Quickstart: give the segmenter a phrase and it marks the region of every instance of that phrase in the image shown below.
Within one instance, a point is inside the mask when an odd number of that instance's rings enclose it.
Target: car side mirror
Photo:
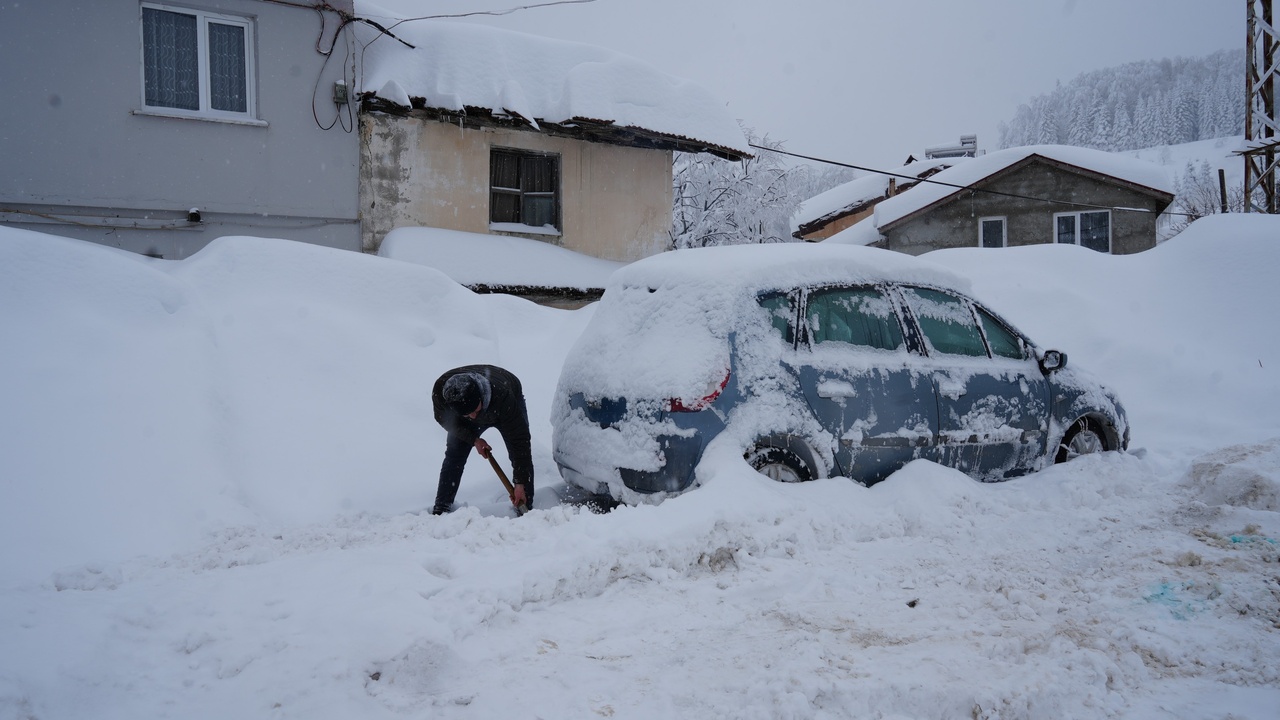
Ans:
[[[1061,351],[1055,350],[1047,350],[1042,355],[1039,362],[1042,372],[1047,375],[1062,369],[1066,367],[1067,361],[1067,355]]]

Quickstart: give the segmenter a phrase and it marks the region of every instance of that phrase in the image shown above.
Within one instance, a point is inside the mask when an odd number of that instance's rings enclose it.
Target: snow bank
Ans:
[[[0,475],[7,483],[0,509],[0,543],[27,551],[3,553],[0,578],[37,578],[68,562],[112,562],[141,553],[165,553],[192,546],[221,528],[249,523],[316,523],[337,513],[392,510],[430,505],[445,435],[431,415],[430,387],[443,370],[474,362],[500,363],[523,376],[559,351],[554,321],[534,319],[553,311],[513,298],[480,299],[433,269],[295,242],[246,237],[223,237],[184,262],[155,261],[102,246],[3,228],[0,237],[0,334],[14,351],[0,355],[0,406],[21,409],[0,418]],[[552,379],[526,378],[534,421],[546,422]]]
[[[625,263],[596,258],[536,240],[422,227],[403,227],[392,230],[384,239],[378,252],[380,256],[427,266],[440,271],[456,282],[465,285],[481,284],[586,289],[605,288],[609,276]]]
[[[1068,246],[937,252],[925,260],[971,278],[974,292],[1043,343],[1061,348],[1119,390],[1145,453],[1092,456],[1005,483],[982,485],[940,466],[916,462],[870,490],[837,478],[792,486],[767,482],[729,451],[711,455],[704,487],[661,504],[597,515],[557,501],[547,416],[564,355],[595,310],[553,311],[510,297],[472,295],[432,269],[276,239],[227,238],[185,262],[154,261],[91,244],[0,227],[0,619],[0,718],[371,718],[612,717],[616,718],[1065,717],[1271,720],[1280,701],[1279,599],[1274,579],[1280,516],[1272,507],[1280,432],[1280,346],[1271,316],[1280,302],[1270,274],[1280,263],[1276,217],[1208,218],[1154,251],[1115,258]],[[462,482],[462,510],[441,518],[410,513],[431,503],[444,437],[430,417],[429,386],[440,370],[475,360],[508,366],[522,378],[529,401],[538,489],[535,511],[516,521],[489,467],[473,460]],[[661,279],[662,264],[636,265],[635,281]]]

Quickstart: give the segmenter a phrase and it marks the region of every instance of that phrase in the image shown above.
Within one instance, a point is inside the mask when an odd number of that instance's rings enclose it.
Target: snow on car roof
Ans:
[[[618,270],[610,279],[610,286],[635,286],[658,288],[686,284],[695,284],[707,287],[742,288],[758,291],[807,285],[843,282],[868,284],[890,280],[936,285],[965,291],[969,284],[963,278],[932,262],[904,254],[877,248],[836,244],[779,243],[775,244],[722,246],[671,251],[637,261]]]
[[[777,244],[724,246],[671,251],[632,263],[614,273],[593,318],[564,362],[561,389],[588,392],[594,397],[681,397],[693,400],[708,393],[730,365],[728,335],[733,332],[747,332],[768,324],[755,298],[759,293],[802,286],[847,282],[857,284],[896,280],[967,290],[969,282],[930,262],[895,252],[859,246],[782,243]]]

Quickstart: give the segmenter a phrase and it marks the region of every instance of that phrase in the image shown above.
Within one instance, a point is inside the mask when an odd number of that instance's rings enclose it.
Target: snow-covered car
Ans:
[[[1001,317],[968,296],[966,280],[924,260],[879,249],[842,245],[779,244],[721,247],[669,252],[630,264],[614,273],[592,319],[565,360],[552,410],[554,457],[565,480],[591,493],[606,493],[623,502],[653,501],[698,485],[697,465],[711,443],[731,443],[761,473],[783,482],[843,475],[870,486],[914,459],[929,459],[985,481],[1007,479],[1083,453],[1126,449],[1130,429],[1117,396],[1066,362],[1063,352],[1040,349]]]

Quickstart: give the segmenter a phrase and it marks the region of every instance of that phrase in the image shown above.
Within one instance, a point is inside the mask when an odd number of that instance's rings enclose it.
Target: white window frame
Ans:
[[[988,247],[983,242],[983,223],[990,221],[999,221],[1001,225],[1001,240],[1000,247],[1008,247],[1008,225],[1007,216],[988,216],[978,218],[978,248]]]
[[[1080,241],[1081,215],[1101,213],[1107,215],[1107,242],[1106,253],[1112,254],[1113,230],[1113,219],[1110,210],[1086,210],[1070,212],[1054,213],[1051,228],[1051,242],[1055,244],[1060,242],[1058,238],[1058,224],[1059,218],[1069,216],[1074,218],[1074,236],[1071,244],[1081,245]]]
[[[256,94],[256,44],[253,19],[247,17],[221,14],[180,6],[149,2],[142,2],[139,9],[140,64],[139,69],[141,114],[225,121],[262,125],[266,124],[257,119]],[[146,97],[146,41],[143,26],[143,8],[196,17],[197,29],[196,33],[200,110],[148,105]],[[212,23],[242,27],[245,32],[245,74],[246,112],[237,112],[213,109],[210,95],[211,89],[209,74],[208,39],[208,25]]]

